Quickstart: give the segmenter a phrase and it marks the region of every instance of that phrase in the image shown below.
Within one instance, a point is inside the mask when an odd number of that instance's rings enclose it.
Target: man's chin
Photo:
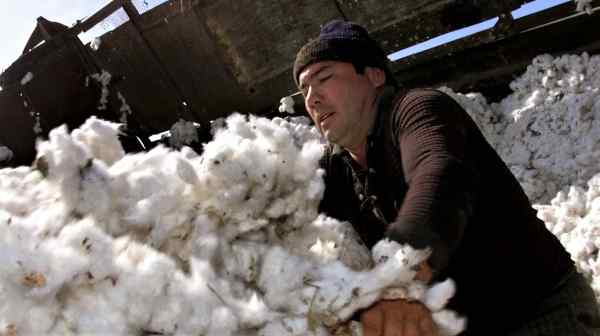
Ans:
[[[339,144],[338,141],[339,140],[337,136],[330,130],[324,130],[322,133],[324,137],[328,142],[336,144]]]

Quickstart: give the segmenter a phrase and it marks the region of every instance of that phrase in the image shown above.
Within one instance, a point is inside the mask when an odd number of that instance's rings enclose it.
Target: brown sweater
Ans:
[[[556,237],[545,228],[516,179],[484,137],[467,113],[450,96],[436,90],[424,89],[396,92],[388,87],[380,98],[376,121],[368,139],[367,158],[368,170],[360,169],[347,153],[338,149],[328,153],[322,162],[326,172],[326,189],[320,210],[336,218],[351,221],[368,247],[386,237],[421,248],[427,246],[434,247],[430,262],[438,280],[453,278],[457,284],[457,293],[451,302],[452,307],[469,318],[469,334],[490,334],[490,326],[499,333],[517,323],[573,269],[573,262]]]

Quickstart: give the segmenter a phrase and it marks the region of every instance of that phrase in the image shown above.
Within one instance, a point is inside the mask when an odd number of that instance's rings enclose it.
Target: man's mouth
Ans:
[[[320,116],[319,121],[321,123],[330,117],[335,113],[331,112],[328,112],[330,113],[324,113],[324,114]]]

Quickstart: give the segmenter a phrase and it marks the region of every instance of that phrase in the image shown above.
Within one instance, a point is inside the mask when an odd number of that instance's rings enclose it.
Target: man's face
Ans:
[[[376,96],[376,88],[384,83],[372,77],[372,71],[379,71],[379,69],[367,68],[364,74],[357,73],[353,65],[345,62],[325,61],[312,64],[304,69],[299,76],[300,88],[304,96],[306,109],[321,133],[331,142],[347,148],[361,141],[358,137],[366,137],[371,123],[373,111],[373,103]]]

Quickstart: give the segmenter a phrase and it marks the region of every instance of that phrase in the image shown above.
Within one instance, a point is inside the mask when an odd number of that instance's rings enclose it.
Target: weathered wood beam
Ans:
[[[81,22],[79,22],[74,26],[70,30],[76,34],[76,35],[82,32],[85,32],[89,30],[121,8],[122,8],[123,4],[123,0],[113,0],[105,6],[92,15],[92,16]]]
[[[510,27],[506,29],[489,29],[455,41],[450,42],[441,46],[434,48],[403,58],[400,62],[396,62],[392,67],[392,71],[401,71],[440,58],[457,53],[464,50],[489,43],[506,38],[511,35],[518,34],[552,22],[573,15],[588,15],[582,12],[578,13],[575,10],[575,3],[568,2],[535,14],[524,17],[513,21]],[[600,0],[594,0],[591,5],[600,6]]]
[[[514,10],[532,0],[510,0],[488,1],[460,0],[433,1],[415,0],[411,1],[399,0],[384,2],[373,0],[356,1],[352,0],[339,0],[343,11],[349,20],[357,22],[367,27],[373,37],[378,40],[385,51],[391,53],[454,30],[469,26]]]
[[[403,59],[392,70],[399,81],[409,87],[420,86],[439,86],[444,85],[460,91],[481,91],[493,99],[501,98],[510,92],[507,84],[530,64],[533,57],[543,53],[558,55],[569,53],[577,54],[586,51],[591,54],[600,52],[600,33],[597,29],[597,23],[600,18],[600,10],[589,16],[584,13],[565,18],[560,8],[553,8],[550,13],[544,11],[539,18],[534,16],[521,21],[517,28],[533,27],[498,40],[461,49],[451,53],[441,53],[437,56],[424,59],[414,56],[418,61],[407,65]],[[552,19],[562,15],[563,19],[547,25],[547,19]],[[600,5],[600,0],[595,0],[596,5]]]

